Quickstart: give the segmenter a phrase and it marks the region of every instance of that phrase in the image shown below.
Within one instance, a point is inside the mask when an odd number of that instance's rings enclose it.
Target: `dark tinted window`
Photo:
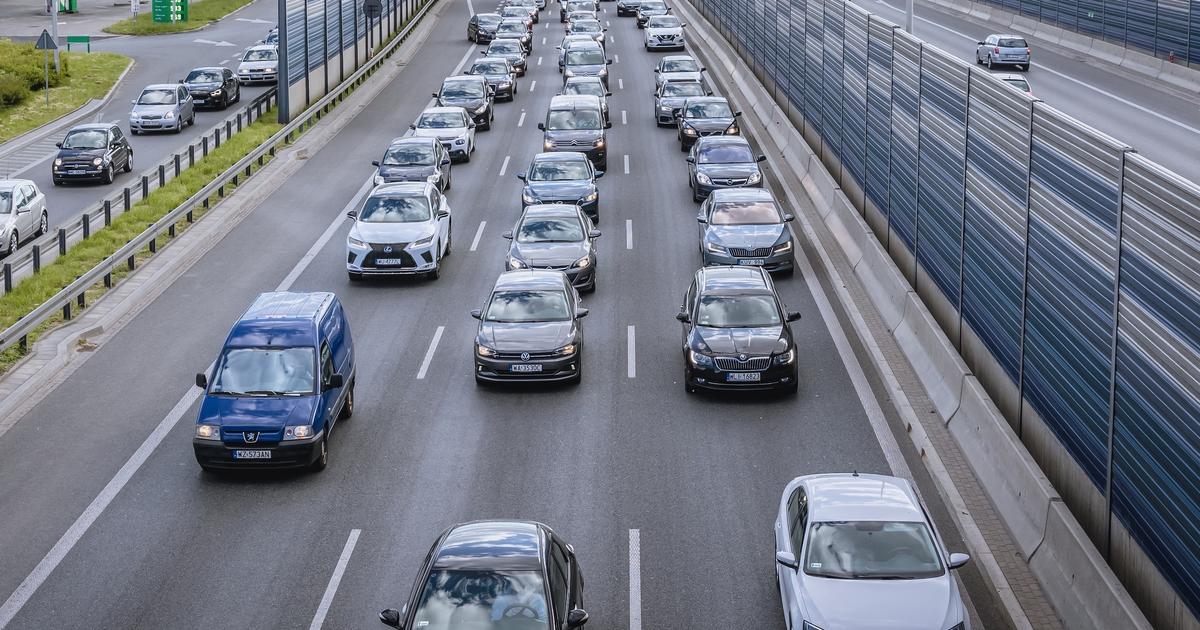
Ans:
[[[689,118],[707,119],[710,118],[731,118],[733,115],[732,111],[726,102],[718,101],[710,102],[688,103],[685,116]]]
[[[700,295],[695,324],[699,326],[725,328],[760,327],[780,325],[781,321],[774,297],[767,295]]]
[[[488,54],[500,54],[504,55],[523,52],[523,48],[519,41],[513,40],[498,40],[489,45]]]
[[[550,625],[542,575],[532,571],[442,570],[435,570],[428,576],[414,618],[414,628],[421,630],[548,630]]]
[[[396,147],[389,148],[382,162],[383,165],[392,166],[425,166],[434,165],[436,161],[436,153],[434,147],[427,145],[404,145]]]
[[[570,319],[570,312],[565,293],[561,291],[551,290],[500,290],[493,293],[486,312],[486,320],[494,322],[531,322],[566,321]]]
[[[1019,38],[1002,38],[998,40],[998,46],[1008,48],[1024,48],[1028,47],[1026,40]]]
[[[471,74],[508,74],[508,67],[506,62],[502,60],[495,60],[493,61],[478,61],[474,63],[469,72]]]
[[[713,145],[702,146],[698,151],[698,163],[739,163],[754,162],[755,158],[748,146],[737,144],[727,144]]]
[[[558,615],[565,617],[567,605],[567,599],[569,584],[566,554],[560,545],[556,543],[551,546],[550,571],[550,587],[554,608]]]
[[[563,181],[589,179],[590,175],[586,159],[582,160],[541,160],[535,161],[527,176],[528,181]]]
[[[533,217],[523,220],[516,236],[517,241],[523,243],[544,243],[579,242],[585,239],[583,228],[578,218],[574,217]]]
[[[232,348],[225,351],[219,359],[210,393],[214,394],[259,396],[308,394],[314,390],[314,372],[315,368],[314,349],[310,347],[290,347],[286,348]]]
[[[484,84],[477,80],[471,80],[469,81],[448,81],[443,84],[441,95],[444,98],[483,98],[485,93]]]
[[[186,82],[194,82],[198,83],[213,82],[222,82],[222,75],[220,71],[212,70],[194,70],[185,78]]]
[[[453,111],[451,112],[433,112],[423,113],[419,119],[416,126],[423,129],[459,128],[467,126],[467,121],[462,112]]]
[[[428,221],[431,217],[431,209],[428,200],[422,195],[402,196],[385,194],[368,197],[359,213],[358,220],[367,223],[399,223]]]

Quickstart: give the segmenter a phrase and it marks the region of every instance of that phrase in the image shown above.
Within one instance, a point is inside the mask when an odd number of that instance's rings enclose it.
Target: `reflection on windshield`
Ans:
[[[523,53],[523,48],[519,41],[512,40],[508,41],[499,40],[490,44],[487,54],[491,55],[495,54],[504,55]]]
[[[546,128],[552,130],[597,130],[601,128],[600,112],[590,109],[581,109],[577,110],[550,110]]]
[[[430,129],[459,128],[466,127],[467,123],[462,114],[453,112],[445,112],[441,113],[433,113],[423,114],[418,121],[417,128]]]
[[[599,22],[594,20],[581,20],[575,22],[570,29],[574,33],[596,33],[601,32],[602,28]]]
[[[649,20],[647,26],[649,28],[678,28],[682,25],[678,18],[671,16],[660,16],[658,17],[654,17]]]
[[[188,75],[185,81],[189,83],[206,83],[221,82],[222,80],[220,73],[209,71],[194,71]]]
[[[154,89],[152,90],[145,90],[141,95],[137,104],[142,105],[167,105],[176,103],[176,91],[173,89]]]
[[[691,118],[703,119],[720,118],[733,118],[732,110],[726,102],[713,102],[691,103],[687,106],[686,117]]]
[[[484,97],[484,89],[482,85],[475,81],[460,81],[458,82],[449,82],[444,84],[441,94],[442,98],[461,99],[478,99]]]
[[[86,130],[82,131],[71,132],[67,135],[63,143],[63,148],[76,149],[102,149],[107,147],[107,136],[106,132],[98,130]]]
[[[315,353],[312,347],[288,347],[284,348],[229,348],[219,360],[210,393],[230,395],[264,395],[309,394],[314,391],[315,375]]]
[[[428,221],[431,217],[431,211],[428,201],[423,195],[407,196],[380,195],[368,198],[358,216],[358,220],[367,223],[403,223]]]
[[[260,50],[248,50],[243,58],[243,61],[273,61],[277,59],[277,54],[275,50],[267,49]]]
[[[582,226],[578,218],[570,217],[544,217],[542,218],[528,218],[521,224],[516,240],[521,243],[548,243],[579,242],[585,239]]]
[[[428,577],[420,603],[414,618],[414,627],[420,630],[549,630],[548,610],[542,578],[538,573],[532,571],[434,570]]]
[[[435,153],[429,146],[404,146],[389,149],[382,162],[383,165],[392,166],[427,166],[434,165]]]
[[[716,204],[708,223],[716,225],[774,225],[782,222],[782,218],[773,203],[767,202],[723,202]]]
[[[700,72],[700,67],[693,59],[681,59],[679,60],[667,60],[663,62],[662,72]]]
[[[644,13],[660,11],[665,11],[667,7],[666,7],[665,3],[659,2],[644,2],[639,6]]]
[[[534,163],[527,177],[528,181],[561,181],[590,179],[587,163],[583,161],[545,160]]]
[[[564,87],[563,94],[592,95],[602,97],[606,97],[606,91],[603,85],[598,81],[577,81],[568,83]]]
[[[486,321],[509,323],[563,321],[571,319],[564,291],[544,290],[500,290],[493,294],[486,313]]]
[[[928,529],[923,522],[906,522],[858,521],[854,522],[814,522],[811,527],[804,571],[810,575],[835,578],[894,579],[915,579],[941,576],[944,571]]]
[[[705,95],[705,91],[702,85],[698,82],[689,82],[685,83],[671,82],[665,82],[661,96],[666,97],[678,97],[701,96]]]
[[[780,325],[781,321],[778,308],[773,297],[768,295],[705,295],[700,298],[696,322],[698,326],[724,328],[760,327]]]
[[[508,74],[508,68],[505,62],[480,62],[473,65],[469,73],[472,74]]]
[[[497,33],[503,35],[508,34],[522,36],[527,35],[527,30],[523,24],[515,23],[501,23],[497,29]]]
[[[708,164],[742,163],[753,162],[755,161],[754,157],[749,148],[749,147],[741,145],[720,145],[704,147],[699,151],[698,162]]]
[[[568,65],[605,65],[605,58],[602,52],[596,49],[587,50],[569,51],[565,54],[565,63]]]

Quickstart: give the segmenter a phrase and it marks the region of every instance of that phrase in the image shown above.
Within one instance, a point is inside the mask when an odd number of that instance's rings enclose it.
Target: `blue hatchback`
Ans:
[[[196,423],[193,444],[196,458],[202,469],[275,468],[307,467],[322,471],[328,463],[328,438],[337,421],[353,414],[355,373],[353,344],[350,329],[340,302],[333,293],[299,293],[280,292],[261,294],[231,329],[220,355],[208,372],[196,374],[196,385],[206,390]]]

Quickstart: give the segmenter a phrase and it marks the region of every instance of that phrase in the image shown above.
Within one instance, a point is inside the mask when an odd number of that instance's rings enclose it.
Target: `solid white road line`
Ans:
[[[522,110],[517,124],[518,127],[522,127],[526,117],[526,113],[525,110]]]
[[[531,83],[529,91],[533,92],[536,86],[537,82],[538,81],[534,80]]]
[[[626,110],[622,110],[621,115],[622,124],[624,125],[627,124],[627,114]]]
[[[640,529],[629,529],[629,630],[641,630],[641,592],[640,557]]]
[[[627,378],[636,378],[636,358],[635,335],[635,326],[629,325],[627,328]]]
[[[633,235],[632,220],[627,218],[626,223],[626,247],[629,251],[633,249]]]
[[[422,381],[425,377],[434,354],[444,331],[445,325],[438,326],[420,367],[416,378]]]
[[[276,291],[287,291],[305,270],[310,263],[320,252],[332,237],[342,226],[345,220],[345,214],[358,206],[364,196],[371,190],[373,183],[372,179],[368,179],[344,208],[334,217],[333,221],[276,288]]]
[[[626,175],[630,174],[630,164],[629,155],[625,154],[623,159],[624,173]]]
[[[473,252],[476,251],[487,222],[482,220],[475,234],[471,244],[469,250]]]
[[[350,533],[322,598],[310,626],[310,630],[320,630],[322,626],[355,547],[361,533],[361,529],[353,529]]]
[[[623,80],[624,79],[620,78],[618,80],[618,85],[619,89],[624,89]]]
[[[502,163],[502,165],[499,172],[499,176],[504,176],[505,174],[511,158],[511,156],[506,156]]]

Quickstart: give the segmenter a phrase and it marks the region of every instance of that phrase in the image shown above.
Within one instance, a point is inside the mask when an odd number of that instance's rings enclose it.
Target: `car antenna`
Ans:
[[[854,477],[858,477],[859,475],[859,474],[856,469],[852,472],[852,476]]]

